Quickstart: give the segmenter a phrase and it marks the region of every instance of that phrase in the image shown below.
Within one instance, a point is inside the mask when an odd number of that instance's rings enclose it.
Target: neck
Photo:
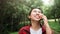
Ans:
[[[31,21],[31,26],[32,24],[31,28],[35,30],[41,29],[40,28],[40,23],[37,21]]]

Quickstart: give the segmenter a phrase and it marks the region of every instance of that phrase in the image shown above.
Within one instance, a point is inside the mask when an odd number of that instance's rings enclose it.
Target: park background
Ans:
[[[27,17],[29,12],[33,6],[34,7],[41,8],[42,9],[44,14],[47,16],[48,20],[48,22],[50,26],[54,32],[54,34],[60,34],[60,0],[0,0],[0,34],[18,34],[19,29],[24,26],[28,25],[30,23]]]

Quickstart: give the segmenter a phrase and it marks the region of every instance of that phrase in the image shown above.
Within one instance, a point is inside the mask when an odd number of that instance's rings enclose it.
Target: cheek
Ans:
[[[30,16],[31,19],[34,19],[35,14],[33,12]]]
[[[31,17],[33,18],[36,14],[35,13],[31,13]]]
[[[37,14],[34,12],[31,13],[32,17],[33,16]]]

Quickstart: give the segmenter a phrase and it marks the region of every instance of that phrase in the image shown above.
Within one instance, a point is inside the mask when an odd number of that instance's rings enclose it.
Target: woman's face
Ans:
[[[29,17],[31,20],[38,21],[42,18],[42,14],[40,9],[33,9],[31,12],[30,16]]]

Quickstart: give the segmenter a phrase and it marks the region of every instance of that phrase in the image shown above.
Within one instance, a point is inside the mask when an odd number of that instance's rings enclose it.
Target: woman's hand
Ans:
[[[48,24],[48,22],[47,17],[43,14],[42,13],[39,15],[42,20],[43,18],[44,24],[44,25]]]
[[[44,25],[47,26],[48,22],[48,20],[46,16],[42,14],[42,18],[44,22]]]
[[[48,19],[47,18],[44,14],[40,14],[40,18],[41,16],[44,22],[44,26],[46,27],[46,34],[52,34],[52,31],[48,23]]]

